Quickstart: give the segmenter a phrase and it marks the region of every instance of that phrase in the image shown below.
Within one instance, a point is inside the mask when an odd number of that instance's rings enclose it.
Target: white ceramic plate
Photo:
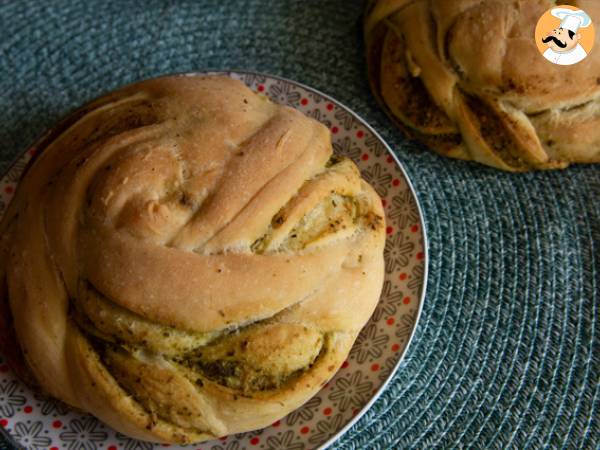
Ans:
[[[385,248],[385,280],[380,301],[373,315],[359,336],[346,362],[330,382],[302,407],[265,429],[226,437],[219,440],[184,447],[188,449],[217,450],[247,450],[260,449],[305,450],[326,447],[345,432],[375,401],[392,377],[409,345],[422,308],[427,271],[426,240],[421,212],[413,189],[400,163],[380,136],[352,111],[324,94],[292,81],[262,74],[243,72],[226,72],[229,76],[241,80],[254,90],[279,103],[291,106],[326,125],[330,129],[335,153],[352,158],[357,164],[363,176],[381,196],[386,215],[387,237]],[[0,355],[0,423],[16,443],[31,449],[146,450],[162,448],[162,445],[136,441],[119,434],[90,416],[77,413],[55,401],[34,393],[15,377]],[[40,143],[23,154],[0,181],[0,217],[5,209],[27,164],[40,148]]]

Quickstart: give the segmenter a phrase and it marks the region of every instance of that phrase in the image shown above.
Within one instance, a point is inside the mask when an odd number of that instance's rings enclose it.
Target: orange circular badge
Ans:
[[[591,18],[584,10],[568,5],[561,5],[550,9],[543,14],[538,21],[535,31],[535,41],[538,49],[544,58],[553,64],[564,65],[570,65],[575,64],[585,59],[592,49],[595,37],[594,25]]]

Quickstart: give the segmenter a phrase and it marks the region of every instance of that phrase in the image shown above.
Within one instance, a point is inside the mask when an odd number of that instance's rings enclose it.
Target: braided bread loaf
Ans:
[[[390,115],[407,134],[420,140],[442,155],[475,161],[509,171],[561,168],[571,163],[600,163],[600,33],[596,33],[596,47],[584,61],[571,66],[560,66],[551,63],[539,54],[534,39],[534,32],[537,21],[544,12],[556,3],[549,0],[439,0],[379,0],[370,3],[365,22],[365,33],[370,81],[373,91]],[[585,10],[593,19],[600,20],[600,3],[596,0],[579,0],[571,3]]]
[[[2,233],[0,291],[9,302],[16,337],[33,378],[49,394],[93,414],[124,434],[147,440],[169,442],[195,442],[266,426],[307,401],[332,377],[347,356],[356,336],[376,306],[383,280],[384,216],[379,198],[350,160],[333,158],[329,132],[324,126],[288,107],[282,107],[252,93],[244,84],[226,77],[179,76],[146,81],[102,98],[75,114],[44,146],[43,152],[26,173],[0,227]]]

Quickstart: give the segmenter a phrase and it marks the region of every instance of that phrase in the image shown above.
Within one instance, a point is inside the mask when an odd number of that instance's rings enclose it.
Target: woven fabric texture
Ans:
[[[368,88],[361,33],[363,2],[339,0],[257,1],[141,1],[49,0],[45,1],[0,1],[0,169],[5,169],[10,161],[67,112],[86,101],[126,83],[167,73],[219,69],[255,70],[288,77],[322,90],[354,109],[383,135],[405,166],[415,186],[426,219],[430,259],[426,301],[415,339],[393,382],[365,416],[333,446],[340,449],[390,448],[597,448],[600,444],[600,376],[599,319],[600,297],[600,165],[575,167],[562,171],[510,175],[475,164],[444,159],[403,138],[377,106]]]

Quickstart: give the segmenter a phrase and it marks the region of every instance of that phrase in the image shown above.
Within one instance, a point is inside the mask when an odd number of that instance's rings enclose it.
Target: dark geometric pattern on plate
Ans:
[[[294,433],[290,430],[285,433],[280,437],[271,436],[267,438],[267,450],[304,450],[306,447],[304,443],[300,442],[293,442],[294,438]]]
[[[356,163],[358,163],[361,154],[361,150],[359,146],[348,136],[341,139],[342,140],[333,141],[333,148],[336,154],[340,155],[345,156],[351,159]]]
[[[369,133],[368,137],[366,138],[365,143],[370,152],[371,152],[377,157],[379,157],[386,153],[385,147],[381,141],[373,134]]]
[[[286,423],[293,426],[299,421],[307,422],[313,419],[314,415],[314,410],[319,407],[322,401],[320,397],[312,397],[303,407],[296,410],[286,416]]]
[[[407,189],[392,198],[392,208],[389,217],[393,220],[395,220],[399,228],[403,229],[410,225],[414,224],[419,220],[418,211],[413,196],[409,189]]]
[[[402,268],[406,267],[409,263],[411,255],[414,253],[415,245],[407,236],[401,233],[397,233],[392,237],[387,239],[386,241],[384,253],[385,257],[385,269],[387,273],[391,273]]]
[[[151,450],[156,447],[151,443],[139,441],[128,437],[120,433],[116,433],[116,436],[119,442],[121,450]]]
[[[308,440],[312,444],[317,444],[322,442],[326,440],[336,432],[343,426],[344,418],[344,414],[338,414],[325,420],[319,421],[316,428],[317,432]]]
[[[50,398],[43,394],[39,393],[35,393],[34,397],[37,401],[41,402],[40,412],[45,416],[50,415],[64,415],[68,414],[71,410],[68,405],[56,399]]]
[[[9,170],[6,174],[5,180],[9,182],[14,183],[18,182],[27,164],[27,162],[23,160],[18,160]]]
[[[398,338],[407,338],[410,334],[415,323],[417,314],[416,311],[412,311],[402,316],[399,326],[395,334]]]
[[[339,110],[335,113],[334,117],[341,123],[343,128],[348,131],[353,129],[354,121],[354,117],[352,114],[345,110]]]
[[[264,84],[266,81],[266,76],[256,73],[245,73],[247,74],[243,74],[241,78],[243,82],[249,86],[256,86],[260,84]]]
[[[67,444],[69,450],[96,450],[101,447],[99,444],[106,441],[108,434],[101,423],[93,417],[89,416],[81,419],[75,419],[71,420],[64,431],[60,433],[60,439]]]
[[[398,290],[396,286],[389,280],[385,280],[382,290],[381,299],[374,312],[372,318],[373,322],[378,322],[383,318],[387,318],[395,315],[398,307],[403,299],[404,295],[402,291]]]
[[[378,377],[380,381],[385,381],[391,374],[395,367],[397,363],[395,358],[392,356],[393,357],[388,357],[385,361],[385,362],[379,373]]]
[[[301,96],[300,92],[296,89],[293,85],[285,83],[279,83],[271,85],[268,91],[270,97],[277,102],[283,104],[291,105],[295,105],[300,100]]]
[[[328,128],[332,128],[332,122],[327,118],[328,116],[322,112],[322,110],[318,108],[316,108],[307,113],[308,116],[316,120],[324,125]]]
[[[411,291],[415,292],[416,295],[420,295],[423,286],[422,279],[424,275],[424,263],[419,263],[413,267],[411,274],[412,275],[410,281],[408,282],[408,286]]]
[[[376,163],[368,169],[361,172],[362,176],[368,183],[372,185],[380,197],[386,197],[388,193],[389,186],[392,181],[392,175],[385,170],[381,164]]]
[[[51,439],[44,435],[44,427],[42,421],[37,421],[29,424],[22,422],[17,422],[14,427],[13,431],[20,443],[28,449],[45,449],[50,445]]]
[[[241,450],[240,444],[239,441],[232,441],[228,443],[227,442],[226,446],[222,445],[216,445],[211,447],[210,450]]]
[[[363,404],[373,387],[373,383],[369,381],[365,381],[365,377],[362,372],[356,372],[340,378],[335,381],[335,385],[330,394],[329,399],[335,402],[338,402],[338,407],[340,411],[344,412],[350,407],[358,408]]]
[[[24,405],[26,401],[26,397],[19,392],[20,384],[17,380],[10,381],[7,381],[0,383],[0,417],[9,418],[15,416],[16,409]]]
[[[364,363],[367,359],[372,360],[381,357],[383,352],[383,349],[389,340],[389,336],[382,333],[378,333],[378,328],[375,323],[371,323],[362,329],[351,351],[350,355],[354,357],[359,364]]]

